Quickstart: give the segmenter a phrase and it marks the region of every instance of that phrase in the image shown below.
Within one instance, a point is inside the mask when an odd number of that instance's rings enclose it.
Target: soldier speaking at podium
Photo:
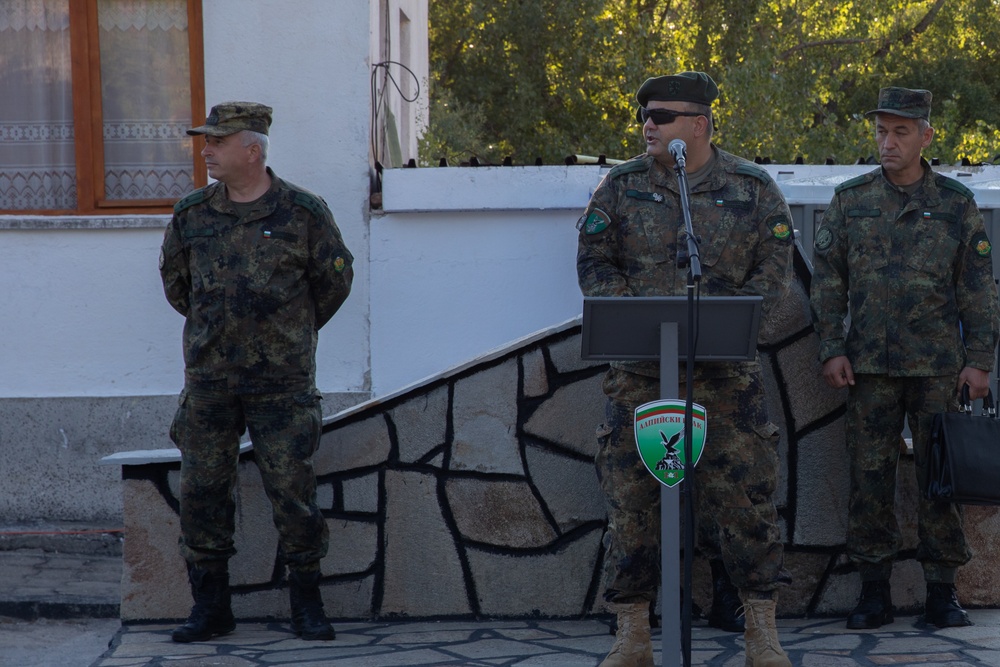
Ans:
[[[612,297],[685,296],[687,289],[687,242],[671,141],[685,142],[692,225],[700,240],[701,294],[708,296],[763,296],[762,319],[783,296],[792,277],[792,226],[789,209],[778,187],[764,170],[713,145],[712,104],[718,96],[717,84],[704,72],[684,72],[647,79],[635,94],[647,152],[612,168],[596,190],[578,224],[578,282],[585,296]],[[700,547],[711,560],[715,598],[710,620],[729,629],[738,621],[735,588],[744,607],[747,665],[758,667],[791,667],[778,641],[775,625],[776,589],[787,580],[776,510],[772,500],[778,476],[778,429],[768,418],[760,365],[756,362],[700,363],[695,367],[694,394],[709,416],[708,439],[695,474]],[[608,509],[609,525],[606,541],[605,600],[618,619],[616,640],[602,667],[651,667],[653,662],[648,611],[660,581],[660,485],[643,466],[633,438],[634,408],[659,398],[659,363],[613,361],[602,385],[607,396],[605,422],[597,429],[598,447],[595,464]]]

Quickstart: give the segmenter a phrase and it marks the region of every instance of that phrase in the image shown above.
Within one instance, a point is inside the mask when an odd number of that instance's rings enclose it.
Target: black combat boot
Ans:
[[[969,626],[973,624],[968,615],[958,602],[954,584],[927,582],[927,594],[925,604],[925,621],[940,628]]]
[[[335,640],[335,630],[325,616],[321,594],[319,589],[320,571],[303,571],[291,569],[289,573],[289,587],[291,614],[291,627],[294,633],[304,640]]]
[[[894,621],[891,597],[890,584],[887,579],[863,581],[861,594],[858,604],[848,617],[846,628],[851,629],[875,629]]]
[[[186,622],[174,630],[172,634],[173,641],[183,643],[204,641],[216,636],[227,634],[235,629],[235,622],[231,609],[231,595],[229,585],[229,576],[227,566],[211,568],[189,565],[188,574],[194,605]]]
[[[707,618],[709,626],[729,632],[736,632],[743,633],[745,629],[745,619],[741,612],[742,606],[737,589],[733,584],[722,560],[711,560],[710,562],[713,584],[713,594],[711,607]]]

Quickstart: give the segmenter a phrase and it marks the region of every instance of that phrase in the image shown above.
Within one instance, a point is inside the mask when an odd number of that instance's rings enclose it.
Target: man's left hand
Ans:
[[[965,367],[961,372],[958,379],[957,390],[961,395],[963,385],[968,384],[970,400],[985,397],[990,389],[989,376],[989,372],[983,370],[971,367]]]

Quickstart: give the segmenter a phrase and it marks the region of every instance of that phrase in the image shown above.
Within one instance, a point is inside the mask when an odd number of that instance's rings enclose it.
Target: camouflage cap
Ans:
[[[225,102],[212,107],[211,111],[204,125],[187,130],[188,135],[200,135],[207,134],[212,136],[221,137],[227,136],[243,130],[249,130],[267,135],[269,127],[272,121],[272,108],[262,104],[251,102]]]
[[[635,95],[640,107],[645,107],[649,101],[675,101],[690,102],[710,106],[718,96],[719,90],[715,82],[707,73],[690,71],[677,74],[648,78],[640,87]],[[637,109],[636,114],[637,121],[641,122],[640,113]]]
[[[865,113],[866,116],[879,113],[891,114],[908,118],[921,119],[929,121],[931,106],[932,95],[930,91],[919,89],[910,89],[898,87],[885,87],[880,90],[878,102],[878,108]]]

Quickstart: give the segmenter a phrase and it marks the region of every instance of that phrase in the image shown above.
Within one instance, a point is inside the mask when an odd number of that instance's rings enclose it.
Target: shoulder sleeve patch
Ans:
[[[780,240],[788,239],[792,234],[792,228],[789,220],[786,217],[782,216],[771,225],[771,230],[774,237]]]
[[[974,236],[971,242],[971,246],[980,257],[991,257],[991,244],[987,236],[983,231]]]
[[[864,174],[850,179],[839,184],[835,188],[835,192],[838,193],[844,190],[856,187],[868,181],[868,174]]]
[[[589,214],[582,218],[578,223],[578,228],[587,235],[599,234],[609,227],[611,223],[611,219],[608,213],[598,208],[594,208]]]
[[[817,232],[814,244],[815,250],[822,253],[829,250],[832,244],[833,240],[832,234],[828,228],[822,225]]]
[[[608,173],[608,177],[613,178],[624,174],[645,171],[649,169],[649,164],[645,159],[645,155],[632,158],[624,162],[614,166]]]
[[[319,197],[308,192],[302,191],[297,191],[293,201],[297,205],[304,207],[311,212],[317,217],[324,217],[328,209],[324,201]]]
[[[184,197],[174,205],[174,213],[180,213],[186,209],[203,202],[206,199],[205,188],[201,188]]]
[[[970,189],[955,179],[938,174],[937,179],[937,184],[938,186],[958,193],[970,200],[973,200],[975,195]]]
[[[735,168],[735,173],[742,175],[750,176],[755,178],[767,184],[771,179],[767,171],[751,163],[742,162]]]

